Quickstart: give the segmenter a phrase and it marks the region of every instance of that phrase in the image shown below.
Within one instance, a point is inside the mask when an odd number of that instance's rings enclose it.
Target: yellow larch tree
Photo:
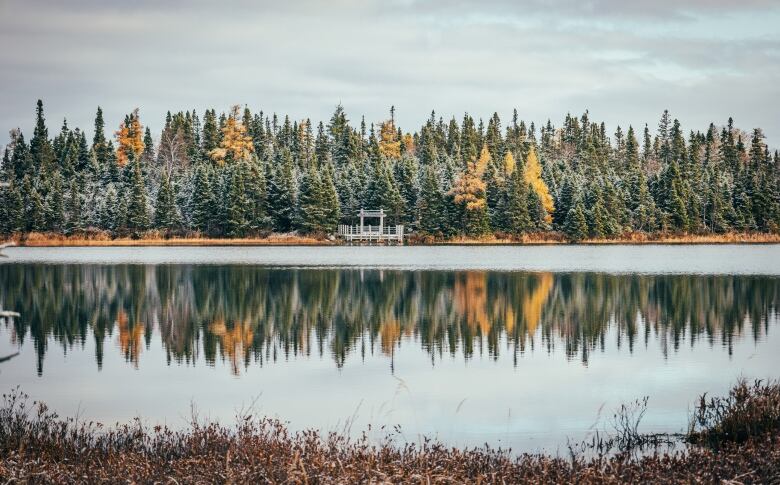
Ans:
[[[476,175],[481,178],[482,178],[487,168],[492,161],[491,155],[487,147],[487,145],[483,145],[480,155],[476,163]]]
[[[381,154],[388,158],[400,158],[400,148],[401,144],[398,138],[398,133],[393,120],[392,119],[384,122],[380,125],[379,142],[379,150]]]
[[[247,135],[246,127],[243,123],[240,117],[240,106],[234,105],[222,131],[222,140],[219,147],[212,150],[209,154],[212,160],[221,165],[228,161],[244,160],[249,158],[254,149],[252,138]]]
[[[511,176],[516,166],[516,162],[513,155],[512,155],[511,151],[507,151],[504,157],[504,167],[507,177]]]
[[[139,110],[137,107],[130,115],[126,116],[125,120],[120,125],[119,130],[115,133],[117,140],[117,149],[116,153],[117,159],[117,164],[121,167],[126,165],[131,158],[136,159],[142,154],[145,146],[143,140],[143,128],[140,123]]]
[[[525,169],[525,179],[538,195],[546,212],[545,219],[547,223],[552,223],[552,214],[554,211],[554,204],[553,199],[546,184],[541,176],[542,169],[534,148],[531,149],[526,160]]]

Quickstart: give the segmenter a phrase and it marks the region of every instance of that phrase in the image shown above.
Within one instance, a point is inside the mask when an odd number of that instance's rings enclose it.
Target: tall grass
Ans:
[[[700,397],[694,410],[688,435],[689,442],[718,448],[725,442],[743,443],[756,436],[768,433],[780,433],[780,383],[776,381],[767,381],[757,380],[751,383],[741,378],[725,397],[709,397],[705,394]]]
[[[323,435],[315,431],[291,433],[283,422],[242,413],[233,427],[201,423],[195,418],[187,431],[173,431],[165,427],[147,427],[139,420],[109,428],[97,423],[61,418],[41,403],[31,403],[18,389],[4,395],[0,415],[0,479],[5,482],[50,483],[105,482],[156,483],[571,483],[715,483],[727,481],[742,483],[768,483],[780,477],[780,440],[775,420],[776,384],[747,386],[741,383],[722,401],[702,400],[704,410],[697,410],[695,415],[712,434],[738,429],[741,441],[725,440],[718,449],[695,446],[687,450],[634,456],[629,453],[603,454],[588,458],[573,454],[568,460],[556,455],[514,453],[489,447],[460,449],[427,440],[417,444],[371,443],[365,435],[355,440],[338,433]],[[617,412],[616,431],[625,438],[621,446],[632,447],[639,441],[638,424],[646,401],[639,401]]]

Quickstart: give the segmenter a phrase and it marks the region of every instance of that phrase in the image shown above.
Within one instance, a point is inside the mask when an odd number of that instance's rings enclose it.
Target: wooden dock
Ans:
[[[404,225],[385,226],[384,219],[386,215],[383,209],[375,210],[367,210],[361,209],[359,213],[360,221],[359,225],[338,225],[337,236],[349,243],[388,243],[403,244],[404,230]],[[379,218],[379,225],[365,225],[365,218]]]

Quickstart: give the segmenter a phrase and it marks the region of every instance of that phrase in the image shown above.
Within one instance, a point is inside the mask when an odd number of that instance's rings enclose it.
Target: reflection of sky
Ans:
[[[773,147],[780,145],[780,122],[776,115],[780,93],[780,8],[774,0],[658,0],[651,2],[557,0],[552,2],[493,0],[478,2],[431,0],[408,1],[274,2],[233,1],[231,9],[214,2],[74,2],[3,0],[0,7],[0,66],[0,127],[3,131],[15,126],[31,131],[35,99],[44,98],[51,134],[58,132],[62,117],[90,132],[96,105],[104,106],[109,132],[133,107],[141,107],[141,119],[158,132],[167,110],[226,108],[235,103],[246,103],[253,109],[327,121],[336,103],[342,102],[354,122],[364,113],[370,123],[387,117],[390,104],[397,106],[397,118],[405,130],[415,130],[433,109],[446,118],[467,112],[486,119],[496,110],[507,124],[514,108],[528,121],[561,123],[566,111],[577,115],[589,108],[593,119],[606,121],[611,134],[617,124],[654,127],[664,107],[683,122],[683,129],[705,129],[709,121],[722,125],[730,115],[743,130],[763,126]]]
[[[42,399],[64,415],[76,415],[109,423],[141,416],[149,423],[161,422],[177,427],[185,425],[193,402],[203,417],[232,423],[236,411],[256,400],[259,413],[287,420],[294,429],[317,427],[326,430],[341,430],[350,417],[355,416],[352,432],[359,433],[370,423],[373,427],[401,425],[404,440],[416,440],[419,434],[435,436],[452,444],[510,446],[517,450],[564,450],[566,437],[578,438],[593,425],[602,407],[600,427],[608,426],[611,412],[621,404],[650,395],[649,411],[643,422],[647,431],[681,431],[686,425],[691,402],[702,392],[723,393],[741,376],[761,378],[772,377],[777,368],[780,337],[777,316],[771,316],[768,331],[757,342],[749,330],[735,337],[731,357],[718,341],[712,346],[703,338],[692,344],[686,339],[664,359],[661,343],[653,331],[646,346],[640,338],[630,354],[625,341],[619,350],[614,326],[605,337],[605,349],[591,351],[587,367],[578,360],[568,360],[558,336],[550,353],[541,344],[537,330],[534,349],[518,355],[515,367],[511,348],[503,341],[498,359],[478,351],[466,362],[462,354],[437,356],[433,366],[430,354],[408,338],[396,347],[391,375],[391,359],[378,350],[362,358],[359,352],[349,353],[342,369],[338,369],[330,356],[293,357],[242,368],[240,377],[232,376],[230,363],[219,359],[213,367],[206,366],[201,355],[197,365],[166,364],[166,356],[158,334],[153,337],[150,349],[143,349],[138,370],[124,360],[117,346],[106,345],[103,368],[96,372],[94,339],[89,335],[83,348],[76,347],[65,354],[55,344],[46,352],[43,377],[36,377],[36,358],[31,339],[27,339],[20,356],[0,365],[0,386],[3,393],[17,384],[34,399]],[[12,352],[6,328],[0,331],[0,356]],[[384,432],[374,430],[372,437],[382,437]]]
[[[290,246],[240,247],[78,247],[59,248],[13,247],[4,251],[8,258],[0,259],[0,264],[25,262],[36,263],[178,264],[247,264],[269,266],[322,267],[371,267],[405,269],[490,269],[506,271],[518,270],[559,272],[582,271],[609,273],[648,273],[780,275],[780,244],[750,245],[552,245],[500,246],[372,246],[336,246],[311,248]]]

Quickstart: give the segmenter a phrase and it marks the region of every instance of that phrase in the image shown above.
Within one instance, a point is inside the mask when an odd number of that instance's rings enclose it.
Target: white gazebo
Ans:
[[[395,242],[399,244],[403,243],[404,225],[386,226],[383,219],[387,216],[383,209],[375,210],[367,210],[361,208],[358,214],[360,220],[360,224],[356,226],[344,225],[339,225],[337,235],[341,238],[350,243],[355,241],[372,243],[371,242],[375,241]],[[365,224],[366,218],[371,219],[378,219],[378,225]]]

